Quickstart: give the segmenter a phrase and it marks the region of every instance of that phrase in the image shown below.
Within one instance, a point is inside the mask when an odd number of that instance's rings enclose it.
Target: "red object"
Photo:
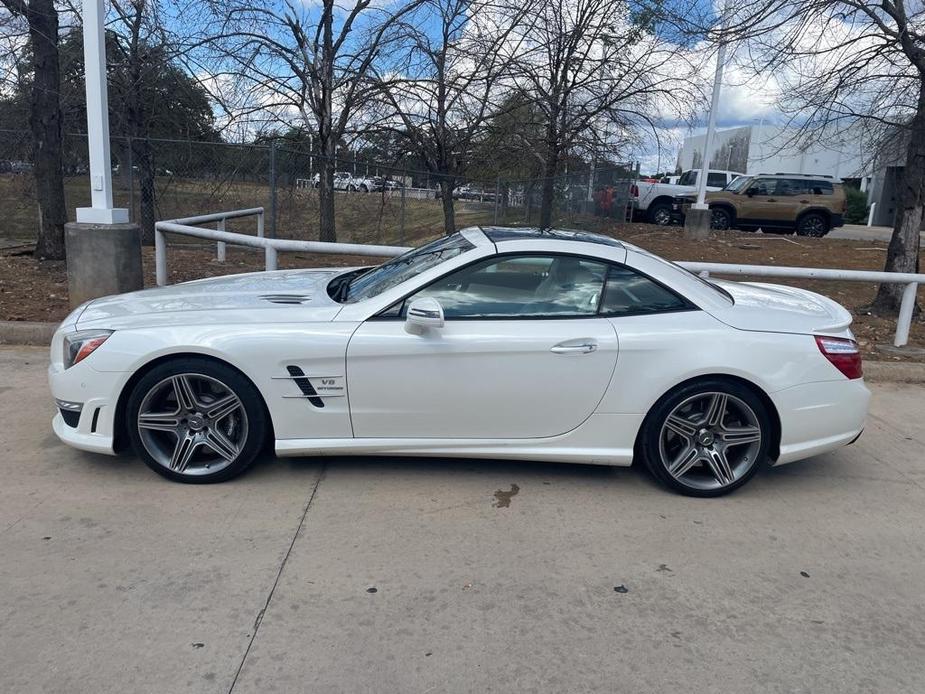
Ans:
[[[821,353],[844,375],[849,379],[857,379],[862,377],[862,362],[857,343],[853,340],[826,336],[815,336],[816,343]]]

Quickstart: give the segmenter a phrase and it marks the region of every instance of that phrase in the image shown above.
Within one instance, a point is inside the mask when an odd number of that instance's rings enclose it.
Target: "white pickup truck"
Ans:
[[[696,192],[699,169],[683,171],[676,184],[637,182],[635,189],[636,195],[635,209],[640,216],[652,223],[662,225],[669,225],[672,221],[672,205],[674,196]],[[745,174],[738,172],[723,170],[708,170],[706,190],[713,191],[722,189],[737,177]]]

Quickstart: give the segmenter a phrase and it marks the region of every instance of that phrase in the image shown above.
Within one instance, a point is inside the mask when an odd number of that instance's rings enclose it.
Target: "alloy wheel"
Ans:
[[[672,410],[664,422],[659,435],[659,453],[664,470],[682,485],[699,490],[717,490],[730,486],[742,478],[757,463],[762,442],[762,432],[758,417],[751,407],[738,397],[722,392],[707,392],[697,394],[683,401]]]
[[[668,226],[671,224],[672,218],[670,210],[663,206],[659,206],[653,213],[653,222],[658,225],[664,226]]]
[[[716,209],[711,211],[711,228],[715,230],[729,230],[731,221],[729,215],[725,210]]]
[[[230,387],[215,378],[197,373],[183,373],[168,377],[151,388],[142,400],[136,422],[141,442],[150,456],[163,467],[178,474],[192,476],[212,474],[220,471],[232,464],[241,453],[248,439],[248,418],[242,402]]]
[[[816,215],[812,215],[801,221],[800,226],[800,234],[809,237],[823,237],[826,232],[826,226],[824,220],[820,217]]]

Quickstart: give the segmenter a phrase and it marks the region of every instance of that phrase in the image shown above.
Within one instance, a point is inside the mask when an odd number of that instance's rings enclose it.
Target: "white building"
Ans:
[[[770,173],[799,173],[823,175],[850,181],[867,191],[872,175],[869,153],[864,152],[864,141],[859,132],[849,128],[839,137],[833,141],[800,148],[794,142],[796,130],[770,125],[755,125],[716,131],[710,168],[745,172],[749,174]],[[678,159],[678,169],[685,170],[700,167],[703,155],[705,135],[685,137]]]

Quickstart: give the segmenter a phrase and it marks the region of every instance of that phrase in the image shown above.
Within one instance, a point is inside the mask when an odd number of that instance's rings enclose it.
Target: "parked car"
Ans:
[[[24,161],[10,161],[10,173],[19,175],[32,173],[34,169],[33,163]]]
[[[334,179],[333,184],[334,190],[338,190],[345,191],[349,190],[353,180],[353,175],[349,172],[340,171],[334,173]],[[320,185],[320,173],[316,173],[312,179],[312,187],[317,189]]]
[[[79,449],[110,454],[130,445],[150,468],[171,480],[195,483],[220,482],[243,472],[270,441],[279,455],[378,455],[524,459],[626,466],[637,457],[664,485],[690,496],[715,496],[741,487],[766,464],[784,464],[853,443],[862,431],[869,397],[848,310],[819,294],[787,286],[707,280],[632,245],[592,233],[517,228],[469,228],[410,251],[378,267],[294,270],[226,276],[94,300],[79,307],[65,319],[52,338],[49,383],[58,408],[52,427],[62,441]]]
[[[638,182],[633,189],[635,193],[635,210],[644,216],[646,220],[654,224],[667,225],[673,222],[672,208],[675,197],[687,193],[696,192],[699,170],[693,169],[682,173],[677,184],[654,183]],[[707,190],[713,191],[722,189],[730,182],[743,173],[723,170],[709,170],[707,176]]]
[[[842,226],[847,203],[844,187],[829,176],[779,173],[771,175],[746,176],[735,180],[722,191],[707,193],[705,200],[711,211],[711,227],[719,230],[732,229],[796,232],[800,236],[823,237],[832,229]],[[695,198],[692,194],[676,197],[672,212],[681,219]]]

